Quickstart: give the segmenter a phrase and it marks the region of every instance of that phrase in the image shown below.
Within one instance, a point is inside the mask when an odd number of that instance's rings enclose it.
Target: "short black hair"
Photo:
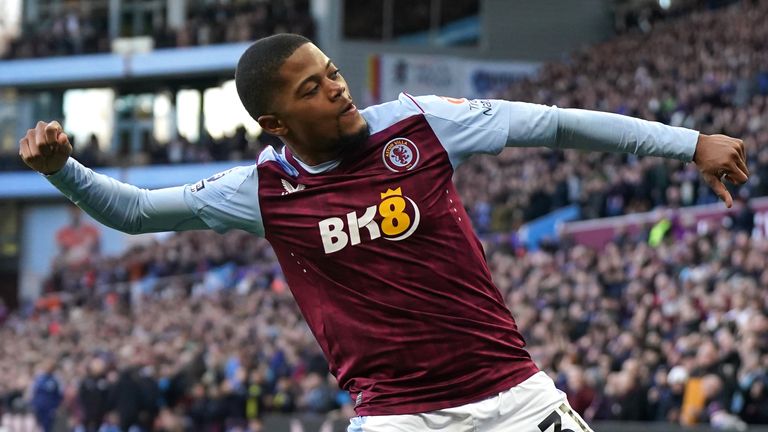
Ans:
[[[252,118],[256,119],[260,116],[269,112],[275,92],[280,86],[278,71],[285,61],[289,57],[301,46],[312,41],[298,34],[283,33],[274,35],[257,40],[240,57],[235,74],[236,87],[240,100]]]

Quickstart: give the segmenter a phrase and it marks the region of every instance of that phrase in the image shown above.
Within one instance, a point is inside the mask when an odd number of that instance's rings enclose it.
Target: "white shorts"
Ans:
[[[484,400],[456,407],[420,414],[392,415],[353,417],[346,432],[410,432],[433,431],[462,432],[593,432],[586,423],[569,405],[565,394],[556,388],[553,381],[543,372],[539,372],[517,386]]]

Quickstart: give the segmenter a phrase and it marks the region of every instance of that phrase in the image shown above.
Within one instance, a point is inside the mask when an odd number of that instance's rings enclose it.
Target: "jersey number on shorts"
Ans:
[[[562,421],[560,416],[557,411],[553,411],[551,414],[540,423],[538,425],[539,429],[543,432],[548,430],[552,426],[554,425],[554,432],[575,432],[571,429],[562,429]]]
[[[554,432],[575,432],[571,429],[562,429],[562,419],[558,410],[569,417],[574,421],[582,432],[593,432],[590,428],[585,425],[583,421],[567,404],[564,403],[559,406],[559,409],[554,411],[537,426],[543,432],[548,430],[550,426],[554,426]]]

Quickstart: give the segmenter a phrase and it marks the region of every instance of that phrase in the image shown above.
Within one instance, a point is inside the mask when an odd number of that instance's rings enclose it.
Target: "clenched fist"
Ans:
[[[60,124],[55,121],[48,123],[39,121],[34,129],[28,129],[26,136],[20,140],[19,155],[29,167],[43,174],[49,175],[58,171],[63,167],[73,150],[67,135],[63,132]]]
[[[745,184],[749,177],[749,171],[747,167],[745,149],[742,140],[729,137],[725,135],[710,135],[700,134],[693,160],[697,166],[703,178],[720,199],[724,201],[727,207],[731,208],[733,200],[724,183],[725,179],[735,184]]]

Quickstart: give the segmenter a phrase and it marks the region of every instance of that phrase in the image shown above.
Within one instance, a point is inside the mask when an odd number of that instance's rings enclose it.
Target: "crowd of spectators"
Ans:
[[[293,300],[274,255],[266,241],[236,230],[223,235],[205,231],[146,237],[121,256],[111,257],[94,253],[88,261],[57,260],[38,304],[6,317],[0,329],[0,408],[7,414],[29,411],[36,414],[53,405],[49,418],[69,426],[106,424],[128,430],[130,426],[172,431],[259,431],[262,414],[302,412],[340,419],[353,414],[350,396],[340,391]],[[768,424],[768,294],[762,287],[768,286],[768,238],[751,234],[750,224],[731,223],[702,230],[700,226],[675,226],[660,241],[649,242],[650,225],[637,233],[618,235],[602,252],[563,239],[533,253],[496,236],[483,241],[492,275],[525,337],[534,360],[566,392],[574,408],[588,420],[627,420],[672,422],[687,425],[707,423],[726,429],[743,430],[745,423]],[[36,382],[46,379],[46,371],[56,378],[58,399],[40,396]]]
[[[294,0],[226,1],[186,2],[188,8],[185,23],[176,27],[169,26],[165,19],[151,20],[141,34],[120,34],[120,36],[152,36],[156,48],[184,47],[248,41],[279,32],[292,32],[312,37],[314,33],[314,23],[310,13],[308,0]],[[108,20],[109,11],[104,7],[88,11],[74,4],[59,12],[52,9],[41,18],[32,23],[24,24],[18,37],[10,41],[2,58],[13,59],[88,54],[108,52],[112,49],[109,37]],[[120,27],[121,31],[132,29],[133,22],[124,22]],[[164,18],[167,12],[161,11],[155,15]],[[127,20],[130,14],[121,14]]]
[[[264,133],[257,138],[250,138],[245,128],[241,126],[230,135],[224,135],[219,138],[214,138],[207,133],[198,141],[192,142],[183,135],[179,135],[164,143],[153,140],[149,141],[143,151],[132,153],[115,153],[104,150],[97,136],[93,134],[83,143],[70,136],[73,147],[73,156],[87,167],[96,168],[110,166],[125,166],[171,164],[201,163],[230,160],[255,161],[259,153],[268,145],[276,145],[277,138]],[[22,170],[26,167],[16,152],[0,152],[0,171]]]
[[[191,2],[187,22],[177,30],[165,26],[155,29],[153,36],[156,47],[180,47],[251,41],[277,33],[287,32],[301,34],[311,38],[314,34],[314,22],[309,11],[309,0],[266,0],[268,1]]]
[[[26,314],[10,315],[0,327],[0,410],[11,417],[16,413],[31,412],[36,416],[47,409],[54,421],[72,428],[79,425],[93,431],[104,425],[127,431],[134,425],[142,430],[261,431],[260,420],[265,412],[299,412],[323,414],[334,410],[341,416],[352,416],[349,394],[341,393],[321,353],[290,294],[271,249],[265,241],[239,231],[220,236],[212,232],[193,232],[152,240],[116,258],[93,254],[88,261],[57,260],[43,296]],[[58,399],[49,397],[33,383],[48,371],[56,378]],[[38,402],[54,399],[56,404]]]
[[[22,26],[22,34],[6,42],[4,52],[0,53],[2,59],[13,59],[57,56],[79,54],[89,54],[99,52],[106,52],[111,49],[106,26],[107,21],[106,16],[86,14],[76,9],[70,9],[45,21],[45,25]]]
[[[675,226],[655,247],[651,236],[652,224],[634,235],[620,234],[602,250],[593,250],[564,240],[537,252],[523,253],[504,244],[486,244],[489,264],[496,282],[527,341],[528,348],[538,365],[556,379],[557,385],[566,392],[573,407],[588,420],[618,420],[674,422],[684,425],[709,424],[721,429],[744,430],[744,423],[768,424],[768,338],[768,297],[764,289],[768,281],[768,241],[762,236],[753,236],[748,224],[725,224],[732,228],[710,225],[703,233],[694,226]]]
[[[500,98],[573,108],[607,111],[699,130],[708,134],[722,133],[744,139],[752,177],[749,184],[740,188],[741,193],[757,196],[768,194],[768,147],[760,144],[768,143],[768,25],[768,2],[743,1],[733,6],[713,11],[699,11],[675,20],[661,22],[648,34],[637,30],[575,53],[563,61],[546,64],[536,76],[511,86]],[[579,204],[584,218],[611,216],[647,210],[659,206],[684,206],[714,202],[716,198],[700,178],[694,166],[655,158],[638,158],[631,155],[533,149],[507,149],[498,157],[485,157],[472,159],[457,171],[456,182],[480,230],[504,231],[567,204]]]
[[[55,409],[60,421],[76,424],[153,427],[160,430],[259,430],[259,417],[266,412],[309,412],[350,416],[350,399],[338,389],[291,297],[273,254],[265,241],[243,233],[194,232],[154,238],[119,257],[94,256],[87,264],[55,266],[43,296],[33,308],[5,316],[0,331],[0,405],[6,413],[51,406],[52,397],[37,397],[48,374],[56,378],[61,397]],[[633,235],[620,235],[603,250],[592,250],[564,239],[532,253],[506,241],[483,240],[489,267],[538,364],[566,392],[574,408],[588,420],[664,421],[685,424],[707,423],[726,429],[743,430],[745,423],[768,424],[768,279],[768,240],[737,224],[701,230],[681,225],[661,240],[648,243],[650,228]],[[757,145],[768,141],[768,25],[768,2],[743,2],[718,12],[697,12],[677,20],[660,23],[651,33],[633,32],[544,67],[540,75],[510,88],[503,98],[616,112],[744,138],[754,179],[741,190],[753,196],[768,194],[768,148]],[[673,208],[715,200],[691,165],[632,156],[511,148],[498,157],[476,157],[457,170],[456,183],[479,231],[507,230],[563,204],[579,203],[586,217],[615,215],[662,206]],[[149,159],[178,162],[199,157],[197,152],[159,150]]]
[[[255,139],[249,137],[245,128],[241,126],[236,129],[232,135],[224,135],[217,139],[206,133],[196,142],[192,142],[183,135],[178,135],[166,143],[160,143],[154,140],[148,142],[146,147],[140,152],[117,155],[101,150],[98,140],[95,136],[91,136],[89,140],[83,147],[77,146],[73,148],[75,157],[85,165],[90,167],[113,166],[120,163],[127,163],[131,165],[168,164],[203,163],[217,161],[234,160],[255,161],[261,151],[268,145],[276,145],[277,138],[264,134]]]
[[[615,31],[620,34],[637,29],[644,31],[650,31],[653,27],[666,20],[672,20],[699,10],[715,10],[736,3],[741,0],[679,0],[666,2],[655,0],[615,0],[612,4]]]
[[[573,54],[563,61],[546,64],[536,76],[512,85],[500,98],[567,107],[608,111],[700,130],[705,134],[723,133],[744,139],[752,178],[739,192],[748,196],[768,195],[768,147],[757,145],[768,141],[768,28],[768,3],[745,0],[723,9],[698,11],[677,19],[660,22],[648,33],[636,30]],[[583,218],[612,216],[647,210],[660,206],[683,206],[711,203],[717,200],[691,164],[623,154],[586,153],[535,148],[506,149],[499,157],[476,157],[458,169],[455,180],[479,232],[514,230],[524,223],[565,205],[578,204]],[[115,163],[110,158],[137,163],[173,163],[227,159],[253,160],[254,150],[274,142],[264,133],[258,140],[247,137],[241,131],[233,137],[214,140],[207,137],[194,144],[181,137],[164,144],[156,143],[129,158],[102,152],[97,163]],[[0,168],[20,168],[14,153],[0,159]],[[215,13],[208,8],[199,13]]]

